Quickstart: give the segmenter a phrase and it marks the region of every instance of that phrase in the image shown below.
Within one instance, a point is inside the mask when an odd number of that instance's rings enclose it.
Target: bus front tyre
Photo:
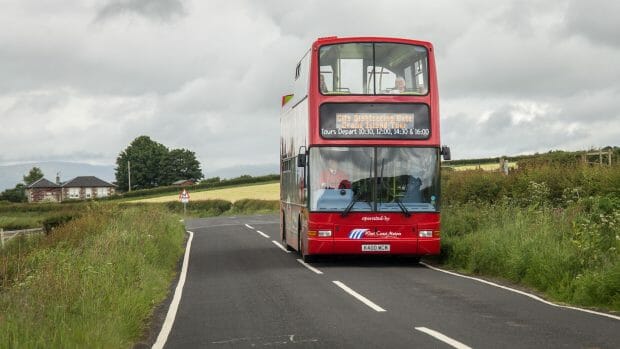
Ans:
[[[306,252],[302,242],[300,241],[299,245],[299,250],[302,260],[307,263],[313,262],[315,260],[315,256],[306,254]]]

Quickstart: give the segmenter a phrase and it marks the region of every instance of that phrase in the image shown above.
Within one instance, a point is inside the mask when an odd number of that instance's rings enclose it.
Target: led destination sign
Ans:
[[[320,135],[324,138],[364,138],[427,139],[430,135],[429,108],[423,104],[323,104],[320,109]]]

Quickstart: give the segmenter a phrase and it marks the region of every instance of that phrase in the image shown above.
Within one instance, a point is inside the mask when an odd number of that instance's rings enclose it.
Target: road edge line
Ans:
[[[591,314],[610,318],[616,320],[620,320],[620,316],[616,316],[611,314],[604,313],[582,308],[572,306],[568,306],[554,303],[543,299],[533,294],[532,294],[495,283],[482,279],[453,272],[441,269],[427,264],[423,262],[419,263],[430,269],[451,275],[476,281],[512,292],[522,295],[543,303],[551,306],[579,311]]]
[[[182,268],[172,301],[168,310],[166,317],[156,341],[151,348],[156,349],[162,349],[164,346],[172,329],[181,299],[182,293],[186,278],[187,272],[192,241],[194,234],[192,231],[186,230],[189,236],[186,246]]]
[[[455,348],[460,349],[472,349],[471,347],[464,344],[450,337],[449,337],[442,333],[425,327],[415,327],[415,329],[428,335],[438,340]]]

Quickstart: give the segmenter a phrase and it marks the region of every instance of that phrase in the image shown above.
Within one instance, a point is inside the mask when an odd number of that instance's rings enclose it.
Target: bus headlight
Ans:
[[[419,237],[429,237],[427,238],[433,237],[433,231],[429,230],[423,230],[419,231]]]
[[[332,235],[332,234],[331,230],[319,230],[318,233],[318,237],[331,237]]]

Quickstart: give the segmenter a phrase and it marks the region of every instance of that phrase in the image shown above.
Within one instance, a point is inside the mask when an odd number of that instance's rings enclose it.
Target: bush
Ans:
[[[258,213],[277,212],[280,206],[280,202],[276,200],[269,200],[247,199],[243,199],[235,202],[232,208],[232,212],[237,213]]]
[[[192,201],[187,204],[187,213],[189,214],[201,216],[201,217],[216,216],[220,215],[230,210],[233,204],[227,200],[213,199],[215,200]],[[176,202],[167,202],[163,205],[171,212],[182,214],[183,212],[183,204]]]
[[[47,234],[51,233],[55,229],[60,226],[65,224],[78,216],[77,214],[64,214],[62,215],[57,215],[49,217],[43,220],[42,224],[44,232]]]

